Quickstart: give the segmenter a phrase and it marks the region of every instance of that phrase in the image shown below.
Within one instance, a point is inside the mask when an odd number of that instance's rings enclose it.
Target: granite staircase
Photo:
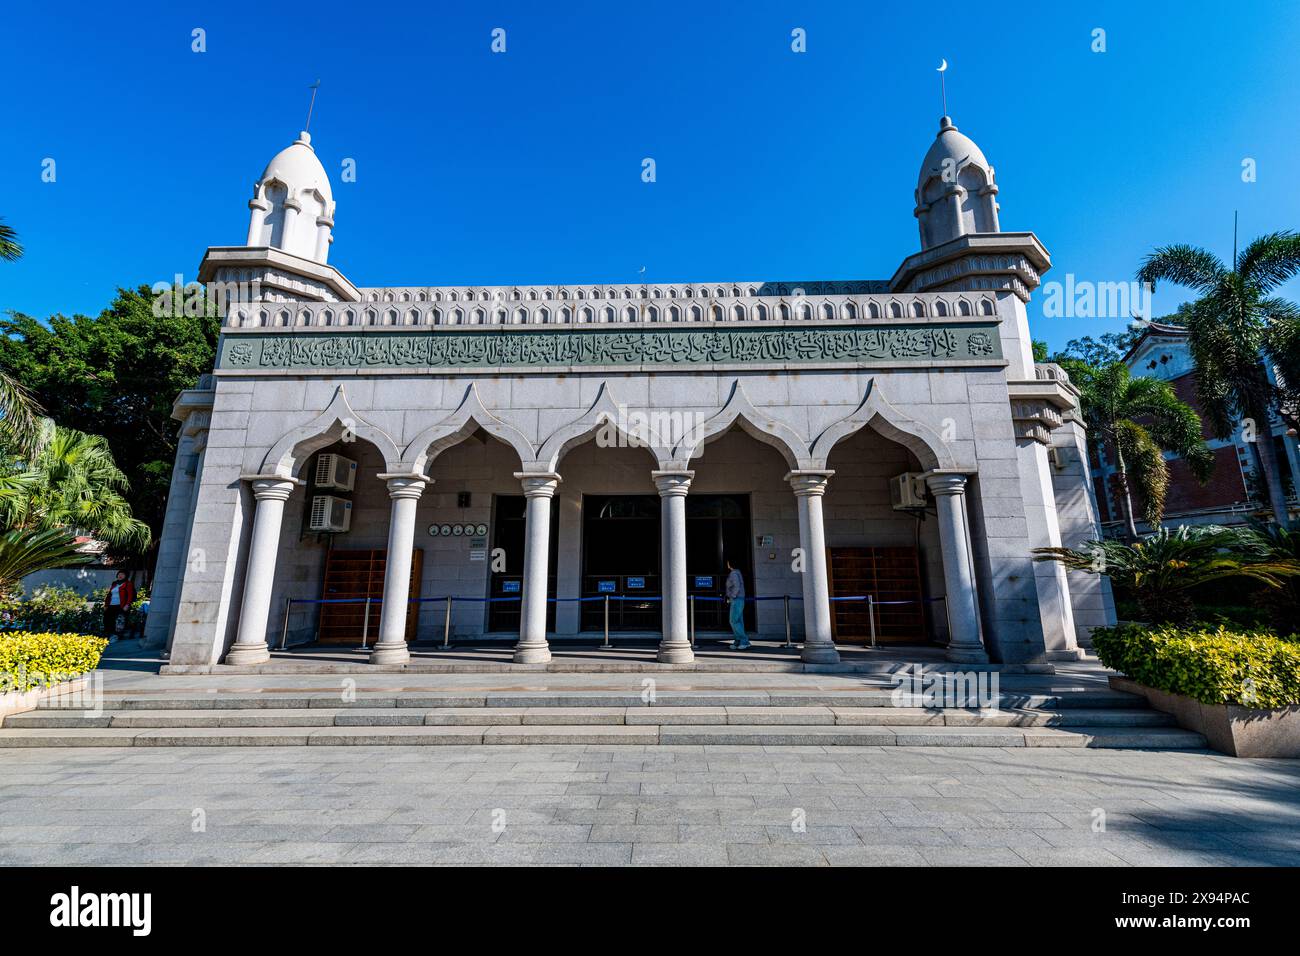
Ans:
[[[95,711],[69,710],[56,699],[44,701],[36,710],[7,717],[0,728],[0,747],[447,745],[661,745],[1062,747],[1190,749],[1206,746],[1202,736],[1179,729],[1168,715],[1148,708],[1144,699],[1108,689],[1074,689],[1041,693],[1001,691],[994,707],[981,709],[968,699],[952,699],[947,707],[926,706],[934,701],[914,697],[899,699],[885,678],[862,678],[862,685],[849,690],[748,688],[661,691],[653,695],[630,682],[628,689],[464,689],[412,690],[176,689],[107,691]]]

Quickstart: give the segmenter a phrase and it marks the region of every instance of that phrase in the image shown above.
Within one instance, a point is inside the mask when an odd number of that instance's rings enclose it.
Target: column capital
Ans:
[[[967,475],[962,473],[939,472],[927,474],[925,478],[928,488],[933,494],[943,496],[963,495],[967,480]]]
[[[553,497],[562,478],[558,473],[548,472],[539,473],[517,472],[513,476],[521,482],[526,497],[541,497],[548,498]]]
[[[690,485],[696,472],[688,470],[668,470],[660,471],[656,470],[651,472],[652,479],[661,497],[684,496],[688,494]]]
[[[421,473],[382,473],[376,476],[386,482],[389,495],[392,499],[406,498],[419,499],[426,485],[433,482]]]
[[[791,485],[796,496],[819,496],[824,494],[830,477],[836,472],[832,470],[793,470],[786,474],[785,478]]]
[[[241,475],[241,481],[248,481],[257,500],[272,500],[287,501],[295,488],[307,484],[303,480],[287,476],[259,474]]]

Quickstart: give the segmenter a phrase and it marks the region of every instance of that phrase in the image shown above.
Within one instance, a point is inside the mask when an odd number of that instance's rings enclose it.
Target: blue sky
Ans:
[[[949,112],[996,166],[1003,229],[1035,231],[1055,258],[1050,280],[1127,281],[1145,253],[1158,244],[1191,241],[1230,258],[1233,210],[1239,210],[1242,236],[1300,227],[1297,31],[1300,3],[1019,4],[922,10],[914,3],[810,2],[565,2],[376,4],[340,3],[20,3],[7,4],[0,55],[16,84],[0,106],[0,215],[19,231],[28,253],[19,263],[0,263],[0,307],[40,316],[102,310],[116,288],[194,276],[205,247],[243,242],[252,184],[265,164],[302,126],[312,80],[323,81],[312,124],[314,144],[333,180],[337,211],[332,263],[358,285],[612,282],[632,280],[644,264],[649,281],[887,278],[918,243],[911,191],[940,114],[936,65],[947,57]],[[1057,348],[1076,335],[1119,329],[1121,320],[1042,319],[1040,295],[1030,309],[1035,334]],[[490,52],[491,30],[506,29],[506,54]],[[206,30],[207,53],[191,52],[191,29]],[[1183,298],[1171,290],[1156,297],[1157,315]],[[790,51],[794,28],[807,31],[807,53]],[[356,183],[339,182],[343,159],[356,162]],[[657,182],[640,181],[645,157],[656,161]],[[1244,158],[1256,160],[1257,182],[1242,182]],[[1089,49],[1097,27],[1106,30],[1106,53]],[[56,182],[40,180],[46,157],[56,161]]]

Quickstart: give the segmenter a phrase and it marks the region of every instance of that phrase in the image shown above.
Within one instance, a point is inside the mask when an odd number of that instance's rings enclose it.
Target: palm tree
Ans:
[[[1035,561],[1058,561],[1068,569],[1108,575],[1113,583],[1132,596],[1145,623],[1189,624],[1194,618],[1194,605],[1187,591],[1201,584],[1225,578],[1245,577],[1277,590],[1300,572],[1300,561],[1262,549],[1253,531],[1212,526],[1181,526],[1172,530],[1164,528],[1133,545],[1111,540],[1086,542],[1079,550],[1060,547],[1034,549]]]
[[[18,242],[16,230],[5,224],[2,217],[0,217],[0,259],[11,261],[19,259],[23,254],[23,246]]]
[[[132,516],[131,510],[122,493],[127,489],[127,479],[114,462],[105,438],[58,426],[47,420],[47,437],[39,453],[28,460],[13,459],[0,478],[0,523],[9,528],[35,530],[58,528],[82,531],[124,550],[143,551],[151,541],[148,525]]]
[[[37,402],[21,384],[4,369],[0,369],[0,445],[8,446],[21,454],[31,454],[37,451],[40,435],[40,417],[43,413]],[[0,260],[15,261],[23,256],[23,246],[18,242],[16,232],[0,218]]]
[[[1285,526],[1288,519],[1277,454],[1272,439],[1271,415],[1281,404],[1281,392],[1269,378],[1265,357],[1289,380],[1300,384],[1300,310],[1286,300],[1269,294],[1300,271],[1300,235],[1287,231],[1257,237],[1234,260],[1231,270],[1207,250],[1184,244],[1160,247],[1146,258],[1136,277],[1153,288],[1164,280],[1194,290],[1200,296],[1184,313],[1196,370],[1198,399],[1216,437],[1226,440],[1239,426],[1247,431],[1274,520]]]
[[[1201,436],[1201,420],[1190,407],[1178,399],[1169,382],[1153,378],[1133,377],[1124,362],[1113,362],[1100,368],[1072,367],[1072,378],[1080,391],[1081,408],[1092,440],[1114,450],[1123,515],[1129,540],[1138,538],[1131,488],[1135,485],[1144,502],[1144,517],[1153,531],[1159,526],[1164,507],[1169,475],[1164,453],[1169,451],[1185,459],[1198,479],[1206,481],[1213,466],[1213,457]]]
[[[93,560],[93,556],[79,551],[73,537],[62,529],[39,531],[17,530],[0,533],[0,593],[9,594],[25,576],[40,571],[86,564]]]

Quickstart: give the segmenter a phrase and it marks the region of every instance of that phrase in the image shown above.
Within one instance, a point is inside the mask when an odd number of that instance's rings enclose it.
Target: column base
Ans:
[[[389,643],[379,642],[372,647],[369,659],[369,664],[382,665],[392,665],[409,663],[410,659],[409,649],[405,641]]]
[[[232,646],[225,656],[224,663],[228,665],[244,666],[263,663],[269,661],[270,657],[268,644],[264,641],[253,644],[243,644],[237,643]]]
[[[684,640],[669,641],[664,639],[659,646],[657,657],[657,662],[671,664],[681,664],[692,663],[695,659],[693,650],[689,642]]]
[[[833,644],[821,643],[805,643],[800,656],[803,663],[828,664],[840,663],[840,657],[837,650]]]
[[[538,641],[531,641],[521,640],[516,646],[513,658],[514,663],[528,664],[547,663],[552,660],[549,644],[546,640]]]
[[[968,663],[985,664],[989,663],[989,657],[983,647],[968,645],[951,645],[947,648],[946,661],[957,663]]]

